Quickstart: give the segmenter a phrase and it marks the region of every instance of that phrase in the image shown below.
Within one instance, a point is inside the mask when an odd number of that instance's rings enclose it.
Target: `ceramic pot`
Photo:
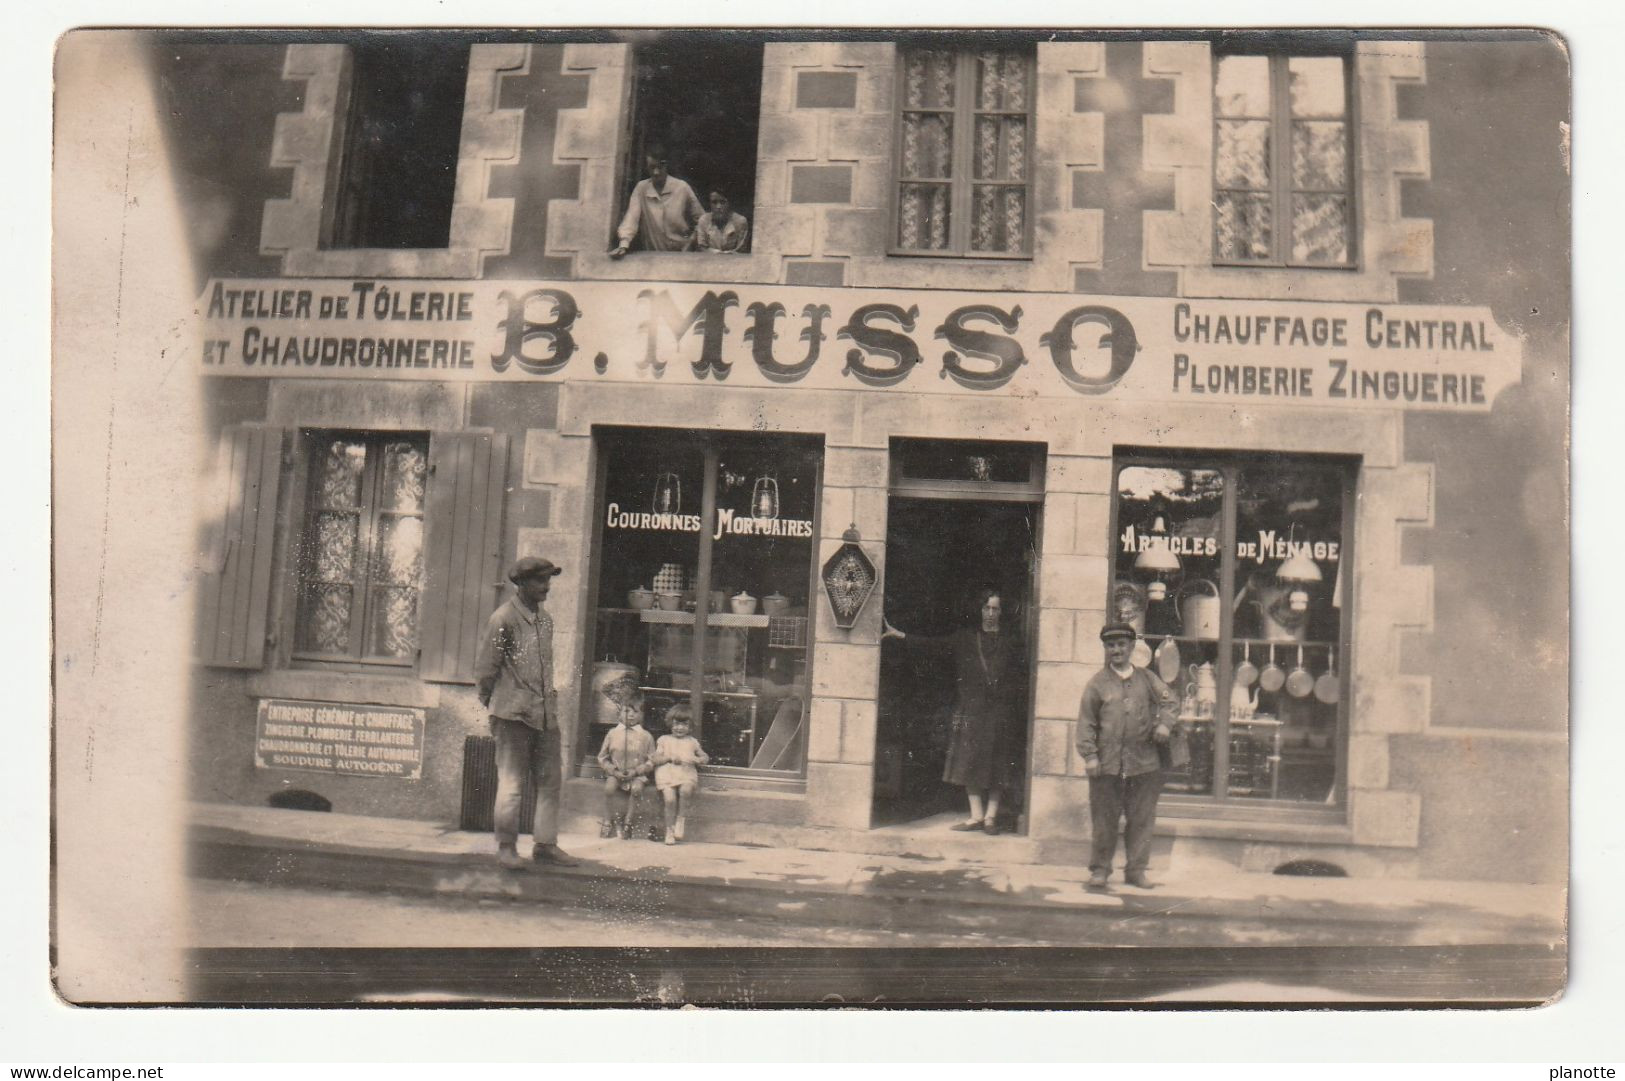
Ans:
[[[733,596],[730,601],[731,611],[737,615],[752,615],[756,613],[758,603],[757,598],[745,592],[741,592]]]
[[[770,616],[782,615],[790,606],[789,598],[776,592],[762,599],[761,606],[764,613]]]
[[[628,607],[639,610],[647,610],[655,604],[655,595],[653,591],[642,586],[629,591],[627,595]]]
[[[655,598],[657,607],[664,611],[678,611],[682,604],[682,594],[678,592],[659,592]]]

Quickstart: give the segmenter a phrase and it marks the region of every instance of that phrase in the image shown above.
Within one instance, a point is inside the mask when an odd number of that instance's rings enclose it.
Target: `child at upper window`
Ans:
[[[733,211],[730,201],[724,193],[713,189],[708,196],[709,212],[701,216],[695,228],[695,245],[699,250],[723,253],[739,253],[745,251],[749,230],[747,219],[743,215]]]
[[[691,733],[691,714],[688,706],[680,704],[671,709],[665,718],[672,732],[659,738],[654,750],[655,784],[664,801],[665,827],[665,843],[672,846],[685,837],[686,815],[697,795],[698,785],[698,767],[710,761],[699,741]]]
[[[618,707],[618,722],[605,736],[596,759],[606,778],[604,787],[605,807],[600,836],[606,838],[619,834],[621,839],[629,839],[634,829],[639,798],[647,785],[654,767],[652,759],[655,747],[653,737],[643,727],[643,697],[636,678],[624,676],[607,685],[602,692]]]

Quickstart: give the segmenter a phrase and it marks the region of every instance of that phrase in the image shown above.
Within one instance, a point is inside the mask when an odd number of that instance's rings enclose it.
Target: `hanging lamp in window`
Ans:
[[[1307,609],[1309,600],[1308,586],[1319,583],[1323,580],[1323,575],[1317,564],[1306,554],[1305,548],[1294,546],[1296,523],[1289,532],[1288,548],[1292,553],[1281,565],[1276,573],[1277,578],[1292,587],[1288,602],[1293,612],[1303,612]]]
[[[1160,514],[1153,522],[1149,546],[1137,555],[1134,565],[1137,571],[1151,575],[1152,579],[1147,586],[1147,597],[1150,601],[1159,602],[1165,600],[1167,593],[1167,576],[1178,574],[1182,566],[1177,555],[1173,552],[1164,518]]]
[[[778,487],[775,477],[764,475],[756,479],[753,486],[751,500],[751,517],[759,519],[776,519],[779,515],[780,504]]]
[[[681,489],[680,480],[674,472],[663,472],[658,476],[654,491],[653,514],[677,514],[681,512]]]

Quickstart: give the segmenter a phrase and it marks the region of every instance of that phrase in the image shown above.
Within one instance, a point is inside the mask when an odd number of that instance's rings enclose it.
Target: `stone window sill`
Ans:
[[[254,673],[247,679],[247,692],[254,697],[338,702],[350,704],[369,704],[436,709],[440,703],[439,686],[425,683],[413,677],[349,671],[322,671],[310,669],[288,669]]]

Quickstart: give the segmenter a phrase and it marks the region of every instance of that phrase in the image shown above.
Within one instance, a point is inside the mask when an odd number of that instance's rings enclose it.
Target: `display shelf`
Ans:
[[[697,613],[685,611],[671,611],[656,609],[613,608],[599,608],[600,613],[620,615],[636,615],[643,623],[670,625],[694,625]],[[731,613],[710,613],[707,620],[708,626],[760,629],[768,628],[771,617],[765,614],[742,615]]]

